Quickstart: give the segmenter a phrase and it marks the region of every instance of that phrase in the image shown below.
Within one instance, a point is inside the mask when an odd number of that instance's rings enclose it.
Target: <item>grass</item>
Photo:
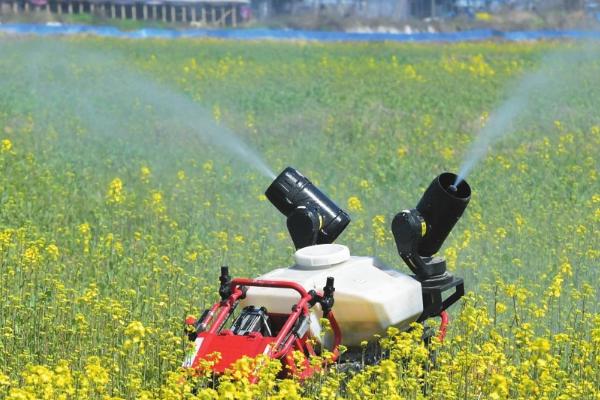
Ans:
[[[282,218],[261,194],[271,181],[229,149],[232,131],[260,154],[276,172],[291,164],[309,177],[354,218],[338,242],[349,246],[353,254],[375,255],[407,273],[395,250],[389,226],[394,213],[415,205],[432,178],[444,170],[458,171],[471,142],[494,108],[510,95],[513,81],[544,64],[546,53],[562,54],[562,61],[548,70],[548,84],[537,88],[511,134],[494,145],[468,178],[474,192],[471,204],[442,249],[452,271],[465,278],[468,295],[453,311],[448,340],[436,346],[437,362],[429,366],[427,351],[414,334],[391,332],[384,345],[390,350],[390,360],[350,377],[334,369],[304,384],[291,381],[276,382],[269,369],[257,388],[242,380],[224,381],[217,389],[201,379],[198,397],[365,398],[599,398],[600,317],[598,307],[600,194],[598,183],[600,133],[597,47],[565,43],[383,44],[337,44],[180,40],[44,39],[0,37],[0,298],[0,396],[11,398],[193,398],[178,371],[185,347],[182,322],[186,314],[198,314],[216,299],[218,267],[227,263],[235,276],[253,276],[292,262],[293,249]]]

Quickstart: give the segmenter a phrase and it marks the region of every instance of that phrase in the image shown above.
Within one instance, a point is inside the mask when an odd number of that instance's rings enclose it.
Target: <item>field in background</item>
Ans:
[[[289,164],[299,169],[351,214],[353,221],[337,242],[348,245],[354,255],[375,255],[407,273],[394,247],[389,226],[394,213],[415,205],[432,178],[444,170],[458,171],[469,144],[495,107],[510,94],[512,80],[539,66],[547,52],[561,52],[567,59],[585,52],[580,62],[560,67],[548,81],[553,90],[536,93],[515,133],[501,140],[467,178],[474,192],[471,204],[442,249],[451,269],[464,278],[469,295],[453,310],[448,340],[437,348],[437,361],[429,366],[427,352],[413,334],[386,338],[391,360],[351,377],[334,370],[304,384],[281,382],[275,390],[267,372],[259,387],[235,380],[198,393],[199,398],[293,397],[410,398],[600,398],[600,291],[600,185],[598,181],[600,74],[599,47],[557,43],[424,45],[397,44],[323,44],[180,40],[0,39],[0,398],[194,398],[178,372],[186,345],[181,324],[186,314],[197,315],[216,298],[218,267],[227,263],[235,276],[252,276],[292,262],[293,249],[282,217],[262,195],[271,180],[227,150],[232,144],[214,142],[232,130],[261,155],[276,173]],[[211,388],[210,379],[198,385]]]

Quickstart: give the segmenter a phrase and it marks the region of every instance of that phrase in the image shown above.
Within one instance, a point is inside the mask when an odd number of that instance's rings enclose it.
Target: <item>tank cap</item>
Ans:
[[[341,263],[348,260],[350,257],[349,247],[338,244],[322,244],[305,247],[296,251],[294,255],[297,266],[303,269],[316,269]]]

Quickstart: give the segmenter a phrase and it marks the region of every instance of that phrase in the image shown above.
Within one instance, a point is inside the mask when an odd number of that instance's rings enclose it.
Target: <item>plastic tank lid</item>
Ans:
[[[341,263],[348,260],[350,257],[350,253],[348,247],[340,244],[322,244],[318,245],[310,246],[297,250],[294,255],[297,266],[303,269],[316,269]]]

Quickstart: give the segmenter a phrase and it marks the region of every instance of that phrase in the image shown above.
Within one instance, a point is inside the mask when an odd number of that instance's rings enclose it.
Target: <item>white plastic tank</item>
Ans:
[[[334,277],[335,290],[333,311],[342,331],[342,343],[347,346],[358,346],[362,340],[372,339],[374,334],[384,334],[388,327],[395,326],[401,329],[406,329],[410,323],[415,321],[423,311],[421,283],[411,277],[388,267],[375,257],[361,257],[351,256],[348,247],[338,244],[322,244],[303,248],[295,252],[295,265],[288,268],[278,268],[256,279],[266,279],[292,281],[301,284],[307,291],[313,289],[321,292],[328,276]],[[297,292],[287,289],[250,287],[241,305],[243,307],[248,305],[263,306],[271,313],[289,314],[292,306],[299,298]],[[318,305],[313,308],[311,332],[318,337],[320,333],[319,319],[322,314]]]

